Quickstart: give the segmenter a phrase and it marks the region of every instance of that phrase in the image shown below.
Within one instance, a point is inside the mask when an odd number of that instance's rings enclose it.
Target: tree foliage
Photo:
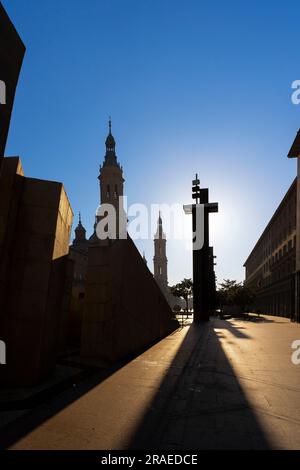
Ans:
[[[252,291],[243,283],[239,283],[234,280],[225,279],[221,284],[220,282],[220,287],[217,292],[217,298],[219,307],[220,306],[228,305],[232,306],[233,305],[241,307],[243,309],[252,305],[255,297]]]
[[[172,287],[171,288],[171,293],[176,297],[184,299],[186,303],[186,309],[188,312],[188,299],[192,296],[193,292],[193,283],[192,279],[184,279],[184,280],[177,284]]]

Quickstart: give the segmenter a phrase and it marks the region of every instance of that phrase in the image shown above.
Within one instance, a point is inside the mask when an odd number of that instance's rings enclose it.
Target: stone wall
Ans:
[[[19,386],[34,385],[49,375],[54,368],[62,336],[62,324],[69,308],[68,303],[70,296],[72,276],[68,260],[69,240],[73,216],[69,201],[61,183],[33,179],[24,177],[20,159],[16,158],[4,158],[0,180],[0,324],[1,340],[5,341],[7,349],[7,365],[1,368],[0,383],[7,385],[15,385]]]
[[[154,341],[164,337],[173,331],[178,327],[178,322],[174,319],[173,314],[163,294],[134,244],[130,237],[126,240],[116,240],[108,246],[90,246],[89,254],[86,293],[82,332],[81,355],[87,357],[96,357],[110,361],[115,361],[137,352]]]

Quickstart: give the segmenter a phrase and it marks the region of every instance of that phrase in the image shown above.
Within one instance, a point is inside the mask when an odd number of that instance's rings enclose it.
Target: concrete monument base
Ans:
[[[125,240],[116,240],[105,246],[94,246],[89,248],[86,293],[82,332],[81,355],[85,357],[98,357],[112,362],[137,352],[154,341],[162,338],[174,331],[179,325],[170,308],[167,301],[139,253],[132,240],[129,238]]]

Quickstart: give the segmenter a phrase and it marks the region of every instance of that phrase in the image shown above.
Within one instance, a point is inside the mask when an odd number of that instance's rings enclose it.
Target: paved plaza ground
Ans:
[[[189,321],[181,328],[134,359],[118,368],[89,377],[29,411],[1,431],[1,446],[16,449],[137,449],[141,448],[166,449],[300,449],[300,367],[291,363],[291,343],[300,337],[300,325],[283,318],[266,316],[259,317],[251,316],[248,320],[225,320],[213,319],[207,324],[196,326]]]

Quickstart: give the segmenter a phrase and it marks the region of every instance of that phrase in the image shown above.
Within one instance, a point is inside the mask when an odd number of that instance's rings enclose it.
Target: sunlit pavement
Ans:
[[[27,422],[36,423],[29,432],[24,420],[16,424],[19,440],[10,448],[19,449],[125,449],[129,448],[206,449],[261,449],[266,448],[300,449],[300,367],[291,363],[291,343],[300,337],[300,326],[282,318],[265,316],[258,319],[252,316],[249,320],[211,320],[208,324],[193,326],[188,320],[183,327],[133,360],[85,393],[83,384],[65,393],[48,404],[38,408],[26,418]]]

